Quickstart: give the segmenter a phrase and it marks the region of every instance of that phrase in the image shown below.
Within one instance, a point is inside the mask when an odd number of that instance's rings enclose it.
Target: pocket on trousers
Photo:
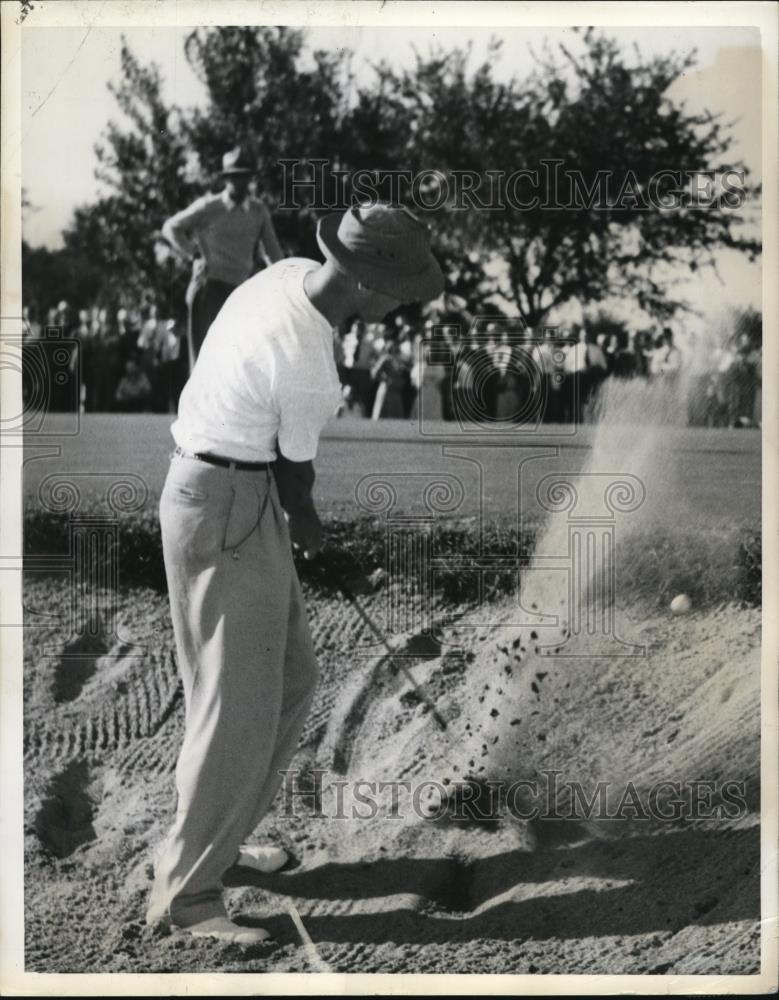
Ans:
[[[221,547],[223,552],[231,551],[235,553],[239,547],[245,543],[258,526],[264,506],[255,489],[236,487],[233,491],[228,511],[225,516],[225,527]]]
[[[175,499],[179,499],[185,502],[198,503],[204,503],[208,498],[207,494],[203,491],[192,488],[192,487],[174,482],[169,484],[168,489],[171,496]]]

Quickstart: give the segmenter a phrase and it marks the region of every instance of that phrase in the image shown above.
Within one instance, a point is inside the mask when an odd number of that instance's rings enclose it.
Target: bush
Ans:
[[[619,542],[616,563],[617,602],[642,601],[653,607],[665,607],[675,594],[687,592],[697,607],[732,601],[759,606],[761,599],[761,533],[753,529],[711,529],[659,536],[656,529],[636,533]],[[467,570],[467,556],[498,554],[525,559],[533,552],[538,525],[528,525],[520,533],[515,526],[487,524],[479,535],[473,522],[449,523],[433,527],[427,535],[427,552],[441,561],[435,576],[435,593],[447,603],[470,603],[517,593],[517,569],[512,568],[484,575],[480,583],[477,572]],[[353,587],[367,579],[375,570],[387,570],[386,530],[384,521],[364,516],[355,520],[333,519],[325,523],[325,544],[319,557],[312,561],[294,557],[302,583],[323,594],[337,592],[339,577]],[[164,593],[166,585],[157,510],[118,516],[118,549],[119,583],[122,587],[147,586]],[[67,555],[69,544],[69,517],[27,506],[24,524],[24,549],[26,556]],[[457,557],[466,557],[466,566],[457,566]]]
[[[616,561],[618,594],[648,601],[650,606],[665,607],[677,594],[686,593],[696,608],[732,601],[759,607],[761,600],[761,532],[745,528],[735,529],[706,528],[693,533],[669,531],[661,536],[653,528],[631,535],[619,544]]]

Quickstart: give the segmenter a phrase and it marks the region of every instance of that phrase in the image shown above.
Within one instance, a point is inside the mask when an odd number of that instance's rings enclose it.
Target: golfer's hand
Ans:
[[[309,560],[314,558],[322,547],[322,526],[315,509],[311,506],[301,509],[292,514],[286,514],[293,548],[297,551],[302,551],[305,559]]]

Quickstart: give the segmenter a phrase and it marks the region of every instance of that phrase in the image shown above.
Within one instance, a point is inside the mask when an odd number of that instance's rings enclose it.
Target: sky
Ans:
[[[155,61],[162,69],[166,100],[185,108],[204,103],[204,90],[184,58],[183,41],[190,28],[30,28],[23,32],[22,59],[22,138],[23,186],[33,208],[25,214],[24,236],[32,245],[61,246],[61,233],[76,206],[93,201],[102,191],[94,176],[96,162],[94,147],[109,120],[122,117],[107,83],[120,79],[119,57],[122,33],[143,62]],[[698,66],[675,83],[669,96],[686,101],[690,110],[712,110],[734,121],[735,152],[759,177],[761,152],[760,65],[759,36],[756,28],[676,28],[608,28],[627,48],[637,44],[645,56],[697,48]],[[490,36],[500,34],[504,47],[496,69],[497,76],[523,75],[533,66],[529,46],[539,49],[545,39],[563,41],[575,51],[581,40],[568,29],[424,28],[320,27],[307,30],[310,47],[329,49],[347,46],[354,51],[353,67],[360,81],[371,76],[370,63],[385,58],[400,66],[413,64],[415,46],[423,52],[436,43],[448,49],[472,41],[474,66],[484,57]],[[754,281],[747,270],[731,282],[754,300]],[[741,262],[735,258],[727,264],[728,273],[742,272]]]

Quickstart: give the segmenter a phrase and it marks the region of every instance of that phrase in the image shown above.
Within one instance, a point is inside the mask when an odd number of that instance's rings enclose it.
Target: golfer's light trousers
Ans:
[[[185,696],[186,728],[176,772],[178,803],[175,821],[158,855],[146,922],[165,920],[182,927],[225,914],[221,877],[237,860],[240,847],[267,812],[294,753],[312,700],[318,672],[283,511],[271,472],[247,472],[213,466],[191,458],[174,456],[161,498],[160,513],[164,555],[179,668]]]

